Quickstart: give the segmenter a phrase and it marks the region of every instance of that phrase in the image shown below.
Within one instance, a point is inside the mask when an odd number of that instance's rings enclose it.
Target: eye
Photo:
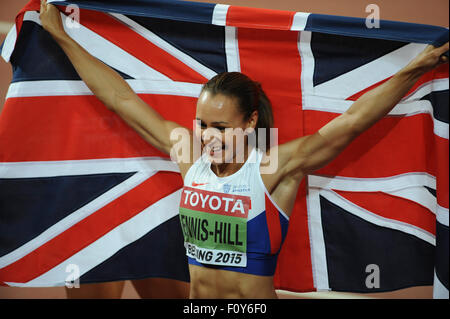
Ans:
[[[226,128],[227,127],[216,126],[215,128],[222,132],[224,132]]]

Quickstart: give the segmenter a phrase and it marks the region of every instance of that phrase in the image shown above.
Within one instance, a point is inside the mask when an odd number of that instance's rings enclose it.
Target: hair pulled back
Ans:
[[[263,145],[268,149],[270,142],[269,129],[273,127],[273,116],[271,103],[267,96],[263,90],[260,83],[254,81],[244,74],[239,72],[225,72],[217,75],[212,78],[203,86],[202,91],[207,91],[213,94],[222,94],[229,97],[234,97],[238,103],[238,110],[244,116],[244,120],[247,121],[254,111],[258,111],[258,119],[255,128],[256,138],[258,139],[258,128],[264,128],[266,145]]]

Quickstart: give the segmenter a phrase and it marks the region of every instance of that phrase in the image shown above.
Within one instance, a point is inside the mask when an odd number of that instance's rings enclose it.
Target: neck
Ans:
[[[223,177],[231,175],[237,172],[245,163],[248,159],[249,153],[250,155],[251,150],[248,150],[248,147],[244,147],[244,161],[238,163],[235,155],[230,163],[222,163],[218,164],[212,163],[211,168],[216,175],[220,177]]]

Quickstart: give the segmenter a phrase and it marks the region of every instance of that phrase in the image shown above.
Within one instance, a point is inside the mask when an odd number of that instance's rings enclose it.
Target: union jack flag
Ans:
[[[39,23],[39,1],[32,0],[17,16],[16,23],[3,44],[1,56],[13,66],[13,77],[0,118],[0,283],[12,286],[64,286],[68,264],[79,266],[81,283],[152,277],[165,277],[188,281],[189,277],[178,218],[178,205],[182,183],[177,167],[167,156],[146,143],[116,115],[105,108],[83,83],[63,52]],[[367,28],[363,19],[190,2],[148,0],[116,2],[55,1],[65,19],[67,5],[75,4],[81,7],[79,27],[66,27],[67,33],[94,56],[120,73],[141,98],[167,118],[191,128],[197,98],[203,83],[222,71],[240,71],[261,83],[273,105],[279,144],[312,133],[347,109],[358,97],[387,80],[430,44],[437,45],[449,40],[446,28],[387,21],[380,21],[380,28]],[[434,284],[436,297],[448,296],[448,65],[443,65],[423,77],[388,115],[359,137],[334,161],[301,182],[288,233],[280,255],[274,281],[276,288],[294,291],[330,290],[361,292],[387,291],[413,286]],[[367,281],[374,266],[379,272],[380,282],[372,285]]]

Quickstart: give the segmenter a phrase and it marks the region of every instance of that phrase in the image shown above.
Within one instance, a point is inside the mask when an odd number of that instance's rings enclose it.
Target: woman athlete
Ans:
[[[268,229],[269,220],[275,220],[282,238],[286,233],[288,217],[292,211],[299,185],[302,178],[329,163],[355,138],[391,111],[422,75],[448,60],[443,54],[450,48],[448,43],[438,48],[429,46],[404,68],[383,84],[362,96],[345,112],[327,124],[314,134],[295,139],[287,143],[269,148],[265,152],[248,144],[248,138],[244,138],[244,146],[239,149],[235,144],[236,136],[229,137],[230,128],[250,132],[259,128],[270,129],[272,122],[272,114],[269,101],[260,87],[246,76],[240,73],[223,73],[212,78],[203,88],[197,102],[196,115],[197,127],[190,132],[180,147],[180,139],[171,139],[171,133],[179,130],[179,124],[165,119],[142,100],[116,72],[92,56],[68,36],[64,31],[58,9],[44,0],[41,4],[41,18],[42,24],[64,51],[80,76],[93,93],[111,110],[115,112],[147,141],[169,155],[175,146],[179,148],[171,155],[177,160],[184,183],[180,205],[180,217],[189,262],[191,298],[276,298],[273,280],[277,256],[282,240],[274,241]],[[277,161],[276,168],[269,174],[261,174],[263,168],[260,163]],[[199,139],[202,152],[195,152],[195,143]],[[215,134],[204,134],[210,127],[219,131]]]

